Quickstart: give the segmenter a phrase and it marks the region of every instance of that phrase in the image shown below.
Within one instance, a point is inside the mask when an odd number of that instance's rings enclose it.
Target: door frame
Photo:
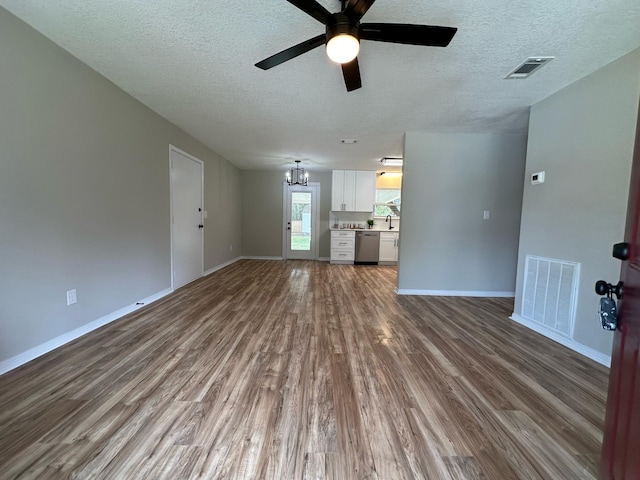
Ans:
[[[300,188],[312,192],[312,234],[314,237],[314,247],[312,252],[313,256],[312,260],[318,260],[319,256],[319,240],[320,208],[320,201],[321,187],[319,182],[308,182],[308,186],[290,185],[285,181],[283,184],[283,217],[282,233],[282,259],[287,260],[287,255],[288,251],[287,246],[287,219],[289,192],[291,188]],[[313,208],[313,203],[315,199],[315,208]]]
[[[174,219],[173,202],[175,194],[171,171],[173,167],[173,153],[178,153],[199,164],[201,168],[200,190],[201,206],[200,204],[201,216],[200,222],[204,225],[204,162],[196,157],[171,144],[169,146],[169,178],[170,210],[169,222],[170,228],[170,269],[171,291],[175,290],[174,281],[175,275],[174,266]],[[204,276],[204,227],[200,232],[201,239],[200,262],[200,277]]]

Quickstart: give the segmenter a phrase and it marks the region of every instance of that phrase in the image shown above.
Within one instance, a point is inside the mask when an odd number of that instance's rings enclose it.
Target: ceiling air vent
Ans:
[[[523,79],[527,78],[543,66],[556,57],[529,57],[510,73],[504,79]]]

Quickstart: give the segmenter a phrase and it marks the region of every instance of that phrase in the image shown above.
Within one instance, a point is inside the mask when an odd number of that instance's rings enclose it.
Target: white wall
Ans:
[[[422,132],[408,132],[405,136],[403,179],[402,184],[402,229],[399,255],[398,288],[401,293],[441,293],[507,295],[514,291],[526,141],[525,135],[455,134],[438,134]],[[490,211],[491,220],[482,220],[485,209]]]
[[[0,363],[141,300],[170,288],[169,149],[170,143],[205,161],[205,206],[210,215],[205,232],[205,270],[232,259],[238,252],[229,252],[228,243],[240,246],[240,175],[237,169],[4,10],[0,10],[0,206]],[[78,304],[67,307],[65,291],[77,288]]]
[[[535,255],[581,263],[581,272],[576,323],[573,338],[578,344],[606,355],[610,355],[612,335],[599,328],[597,314],[599,297],[594,293],[594,284],[599,278],[616,283],[619,276],[620,262],[611,257],[611,245],[623,240],[628,190],[640,90],[640,48],[531,107],[519,251],[516,297],[514,315],[521,314],[525,255]],[[546,182],[533,187],[528,180],[531,173],[546,170]]]

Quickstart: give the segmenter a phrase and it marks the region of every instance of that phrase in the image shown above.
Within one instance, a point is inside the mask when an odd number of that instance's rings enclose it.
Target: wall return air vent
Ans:
[[[529,57],[505,77],[505,79],[523,79],[527,78],[535,72],[555,58],[556,57]]]
[[[521,314],[523,318],[539,324],[567,337],[573,338],[573,328],[577,304],[577,297],[580,269],[579,263],[526,255],[525,272]]]

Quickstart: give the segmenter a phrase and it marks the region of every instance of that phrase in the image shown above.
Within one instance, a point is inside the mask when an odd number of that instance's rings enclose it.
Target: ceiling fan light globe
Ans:
[[[359,42],[357,38],[351,35],[345,34],[340,34],[333,37],[327,42],[326,49],[327,54],[330,60],[337,63],[342,64],[350,62],[357,57],[359,50]]]

